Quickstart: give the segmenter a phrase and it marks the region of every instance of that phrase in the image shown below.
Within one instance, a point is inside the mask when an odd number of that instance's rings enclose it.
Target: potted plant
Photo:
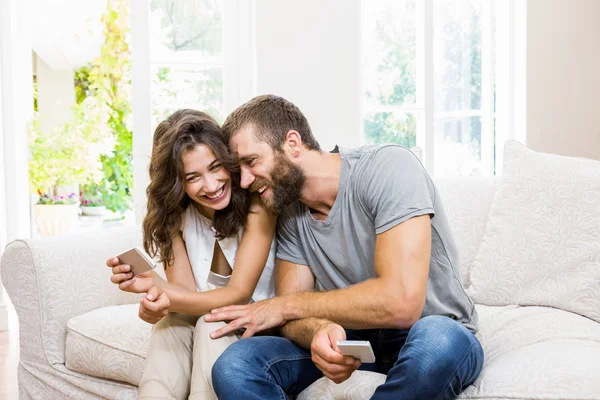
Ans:
[[[101,198],[101,194],[93,193],[87,191],[82,194],[80,202],[80,206],[83,215],[92,216],[102,216],[105,214],[106,208]]]
[[[36,204],[33,207],[34,218],[38,227],[39,232],[44,236],[54,236],[64,234],[70,232],[74,226],[78,215],[77,208],[79,204],[76,194],[72,193],[67,196],[50,196],[41,192],[38,192],[39,197]]]
[[[114,139],[107,125],[108,113],[91,97],[72,107],[72,119],[51,129],[41,129],[40,124],[41,117],[36,114],[28,129],[28,142],[31,156],[29,162],[29,176],[32,189],[38,195],[36,204],[33,205],[34,218],[41,234],[49,236],[66,234],[76,226],[79,203],[77,196],[59,196],[60,186],[98,183],[104,177],[101,168],[100,156],[110,154],[114,147]]]

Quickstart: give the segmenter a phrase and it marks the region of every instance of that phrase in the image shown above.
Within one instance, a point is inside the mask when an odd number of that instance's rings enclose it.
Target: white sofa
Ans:
[[[600,399],[600,162],[572,159],[535,153],[512,142],[506,149],[504,178],[457,178],[437,180],[461,254],[461,272],[464,285],[476,303],[480,318],[479,336],[485,351],[485,364],[480,378],[459,397],[465,399]],[[16,241],[7,246],[1,265],[2,279],[18,313],[20,330],[19,392],[21,399],[135,399],[152,327],[137,318],[138,296],[121,292],[109,282],[110,270],[103,265],[106,258],[140,242],[140,231],[135,229],[120,229],[69,237]],[[357,370],[349,380],[338,386],[323,377],[302,393],[298,400],[333,399],[368,399],[385,376]]]

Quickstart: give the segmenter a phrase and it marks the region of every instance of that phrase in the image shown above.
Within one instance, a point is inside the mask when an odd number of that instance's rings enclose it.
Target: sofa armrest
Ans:
[[[70,318],[102,307],[133,303],[139,301],[139,295],[123,292],[110,282],[111,271],[105,264],[105,260],[141,243],[141,230],[137,228],[115,228],[106,230],[62,237],[52,237],[28,240],[17,240],[8,245],[2,258],[0,269],[3,283],[18,314],[20,331],[21,359],[36,360],[43,362],[64,364],[65,360],[65,344],[67,323]]]

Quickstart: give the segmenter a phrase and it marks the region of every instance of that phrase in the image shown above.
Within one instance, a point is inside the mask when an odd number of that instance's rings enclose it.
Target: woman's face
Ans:
[[[215,156],[211,148],[205,145],[197,145],[194,149],[186,151],[182,157],[185,176],[185,190],[188,196],[212,215],[215,210],[221,210],[228,206],[231,198],[231,175]]]

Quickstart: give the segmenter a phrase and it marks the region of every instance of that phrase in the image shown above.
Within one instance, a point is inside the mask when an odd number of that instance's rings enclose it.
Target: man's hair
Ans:
[[[261,95],[254,98],[239,107],[228,116],[222,127],[223,132],[229,140],[240,129],[250,123],[254,128],[254,132],[257,138],[266,142],[274,149],[279,149],[285,140],[288,131],[294,130],[299,133],[303,143],[309,150],[321,151],[319,143],[313,135],[307,120],[298,107],[281,97],[273,95]]]

